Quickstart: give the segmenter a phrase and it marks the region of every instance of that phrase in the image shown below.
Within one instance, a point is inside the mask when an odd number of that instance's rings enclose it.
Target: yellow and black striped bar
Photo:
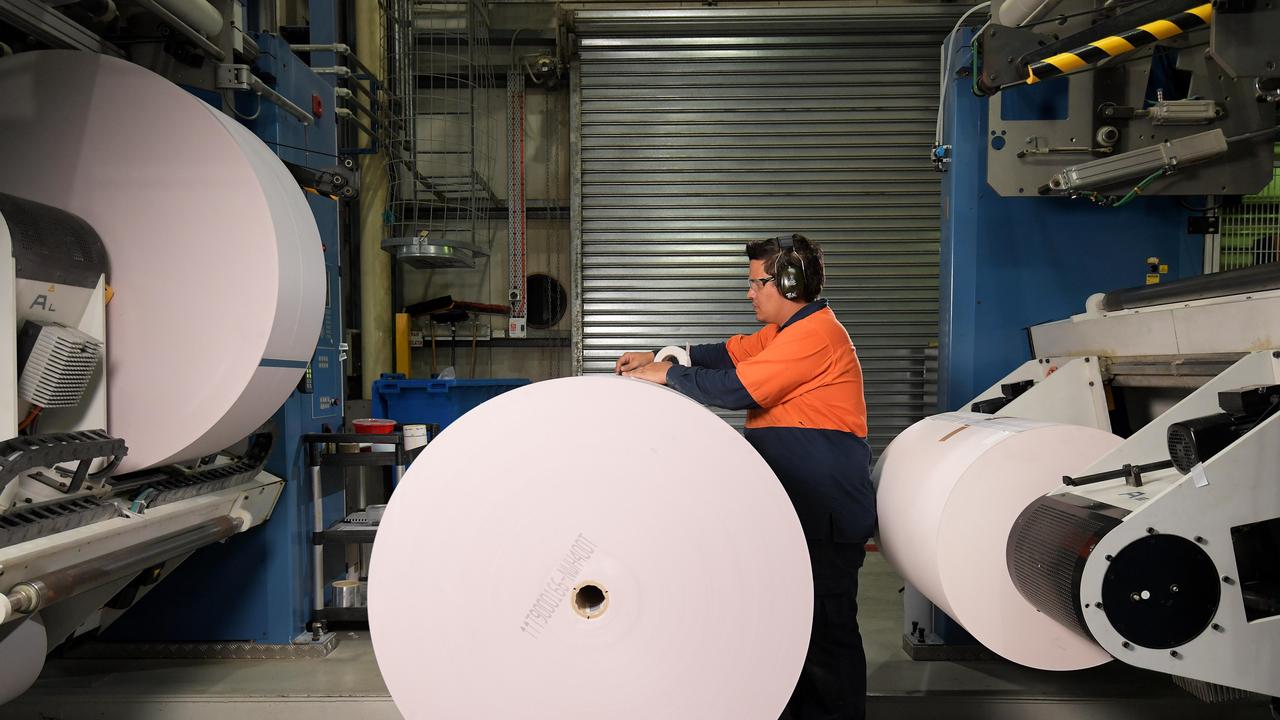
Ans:
[[[1213,14],[1212,3],[1205,3],[1165,19],[1150,22],[1120,34],[1105,37],[1076,49],[1061,53],[1029,65],[1026,83],[1031,84],[1092,65],[1110,57],[1115,57],[1151,43],[1169,38],[1211,23]]]

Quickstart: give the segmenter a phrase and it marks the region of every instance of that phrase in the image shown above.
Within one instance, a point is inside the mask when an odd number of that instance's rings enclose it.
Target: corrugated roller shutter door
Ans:
[[[608,372],[619,353],[671,344],[714,342],[759,328],[746,299],[746,240],[795,231],[822,242],[826,256],[826,296],[853,338],[864,366],[872,445],[878,449],[928,410],[923,376],[925,349],[936,339],[938,322],[939,182],[927,159],[937,104],[939,44],[959,12],[952,6],[938,6],[926,18],[900,23],[898,32],[858,30],[857,21],[819,34],[789,30],[787,17],[775,17],[768,30],[685,37],[662,36],[660,21],[645,18],[646,37],[627,37],[639,26],[584,28],[576,77],[577,223],[581,268],[579,359],[583,372]],[[795,16],[793,25],[813,27],[812,18]],[[725,413],[737,425],[742,416]]]

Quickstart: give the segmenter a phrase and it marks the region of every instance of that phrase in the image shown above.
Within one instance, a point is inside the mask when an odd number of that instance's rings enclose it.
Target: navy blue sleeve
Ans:
[[[731,357],[728,352],[726,343],[714,343],[708,344],[694,345],[690,347],[690,357],[692,365],[696,367],[726,370],[733,369],[735,366]]]
[[[667,372],[667,385],[693,399],[704,404],[731,410],[754,409],[759,407],[738,378],[736,371],[729,369],[719,369],[673,365]]]

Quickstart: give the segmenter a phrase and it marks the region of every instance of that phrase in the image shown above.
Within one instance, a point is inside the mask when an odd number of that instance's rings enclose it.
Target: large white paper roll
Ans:
[[[407,718],[679,720],[775,720],[792,692],[805,656],[812,615],[812,587],[806,542],[790,501],[767,465],[736,431],[703,407],[668,389],[625,377],[590,376],[546,381],[502,394],[463,416],[429,444],[399,484],[381,522],[372,558],[369,591],[370,628],[380,670],[401,713]]]
[[[0,706],[20,696],[36,681],[43,667],[46,655],[49,651],[45,627],[40,617],[36,616],[11,622],[0,627]]]
[[[1101,647],[1036,610],[1015,588],[1007,570],[1006,543],[1015,519],[1032,501],[1061,485],[1062,476],[1076,474],[1123,441],[1117,436],[1092,428],[955,412],[922,420],[903,432],[887,447],[876,469],[879,534],[882,552],[902,576],[991,650],[1016,663],[1045,670],[1074,670],[1100,665],[1111,658]]]
[[[68,51],[19,53],[0,62],[0,157],[4,158],[0,190],[70,211],[91,223],[106,245],[115,297],[108,307],[107,370],[110,433],[126,440],[130,451],[119,472],[199,457],[233,444],[271,416],[292,390],[315,349],[323,313],[325,277],[319,234],[303,193],[268,148],[243,127],[167,80],[131,63],[97,54]]]

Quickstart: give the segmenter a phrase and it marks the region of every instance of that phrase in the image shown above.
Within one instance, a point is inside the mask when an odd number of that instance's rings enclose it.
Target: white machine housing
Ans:
[[[262,427],[294,390],[314,352],[324,313],[326,278],[319,232],[304,194],[275,154],[242,126],[156,74],[116,58],[67,51],[34,51],[0,59],[0,79],[19,111],[0,117],[8,171],[0,181],[0,390],[0,581],[0,706],[22,693],[36,679],[48,651],[69,638],[107,626],[194,551],[266,522],[280,496],[284,481],[263,470],[272,435]],[[115,346],[75,405],[67,392],[56,397],[71,407],[31,414],[17,387],[23,321],[59,322],[105,343],[111,282],[119,293],[110,309]],[[100,275],[73,288],[55,281],[87,253],[106,258]],[[20,425],[29,414],[37,421],[24,432]],[[85,368],[82,357],[59,367]],[[95,234],[96,248],[76,243]],[[117,400],[108,411],[107,384]],[[237,445],[249,434],[247,451]]]
[[[284,483],[269,473],[250,470],[217,490],[148,507],[146,502],[129,502],[144,486],[122,491],[109,484],[109,473],[70,493],[34,479],[58,477],[56,467],[29,468],[0,488],[0,516],[8,515],[6,529],[30,520],[29,508],[47,516],[64,512],[68,529],[37,532],[32,539],[0,545],[0,656],[10,677],[0,685],[0,705],[25,689],[39,672],[45,652],[73,636],[108,626],[124,609],[105,606],[144,569],[155,569],[152,581],[141,585],[131,599],[134,603],[197,548],[259,525],[269,517]],[[19,421],[31,407],[18,393],[17,341],[19,329],[26,320],[58,323],[87,333],[106,344],[106,276],[100,274],[91,288],[19,277],[10,225],[0,216],[0,370],[0,441],[19,436]],[[107,428],[107,386],[101,361],[92,380],[77,406],[40,412],[40,434]],[[74,510],[97,506],[96,519],[76,527]],[[206,468],[229,467],[239,459],[222,457]],[[105,468],[105,457],[91,464],[92,473]],[[57,232],[57,222],[39,231]],[[23,231],[33,230],[30,216]]]
[[[91,287],[19,276],[10,226],[0,211],[0,276],[7,290],[0,290],[0,355],[9,362],[16,360],[18,332],[27,321],[59,324],[87,334],[101,344],[102,354],[80,402],[70,407],[45,409],[40,415],[40,425],[44,432],[63,432],[107,427],[107,383],[105,379],[107,275],[101,273]],[[0,382],[0,440],[17,436],[19,423],[32,405],[22,399],[18,391],[19,376],[16,371],[3,373]],[[24,476],[0,489],[0,513],[13,507],[19,498],[39,502],[64,497],[59,492]],[[91,467],[95,472],[105,464],[99,460]]]

